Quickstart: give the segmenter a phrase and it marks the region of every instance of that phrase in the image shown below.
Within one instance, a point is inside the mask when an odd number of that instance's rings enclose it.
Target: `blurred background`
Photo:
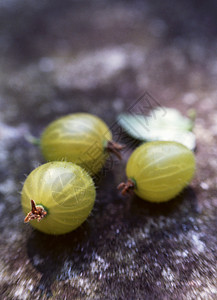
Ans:
[[[117,113],[125,108],[147,90],[156,98],[165,105],[170,104],[185,109],[196,104],[201,97],[206,101],[196,109],[208,109],[214,101],[217,69],[216,60],[216,40],[217,28],[216,23],[217,5],[215,1],[168,1],[117,1],[20,1],[1,1],[0,11],[1,33],[0,47],[1,59],[1,109],[5,121],[11,124],[30,123],[33,127],[39,120],[42,127],[51,119],[71,111],[88,111],[102,116],[106,110],[105,118],[108,123],[115,118],[113,111]]]
[[[217,209],[216,186],[217,154],[216,148],[217,126],[217,2],[213,0],[203,1],[190,0],[174,1],[169,0],[161,1],[71,1],[1,0],[0,5],[0,230],[0,294],[2,299],[71,299],[217,299],[216,281],[217,271],[216,262],[216,217]],[[43,161],[39,149],[29,144],[24,137],[28,132],[38,137],[46,125],[57,117],[70,113],[81,111],[89,112],[99,116],[111,127],[119,113],[126,111],[146,90],[162,105],[176,108],[185,114],[190,107],[195,109],[197,114],[195,133],[197,137],[197,174],[191,188],[187,189],[183,195],[163,206],[151,205],[139,199],[125,199],[117,193],[116,186],[124,177],[124,170],[129,153],[125,153],[123,161],[111,170],[100,184],[93,214],[81,228],[65,237],[54,238],[37,233],[28,226],[24,226],[19,193],[26,175]]]

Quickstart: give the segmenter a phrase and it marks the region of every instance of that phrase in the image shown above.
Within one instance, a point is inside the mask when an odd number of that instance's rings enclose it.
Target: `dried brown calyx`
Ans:
[[[120,190],[122,190],[121,193],[122,195],[126,195],[127,193],[129,194],[133,194],[133,191],[135,187],[135,183],[132,181],[134,180],[128,179],[126,183],[123,182],[119,184],[117,188]]]
[[[38,222],[42,219],[47,215],[47,211],[41,206],[36,206],[35,202],[33,201],[35,200],[31,200],[31,205],[32,209],[27,215],[24,220],[25,223],[27,223],[32,220],[37,220]]]
[[[108,141],[106,148],[106,150],[114,154],[121,160],[122,159],[121,152],[120,154],[121,150],[123,150],[125,147],[125,145],[122,145],[113,141]]]

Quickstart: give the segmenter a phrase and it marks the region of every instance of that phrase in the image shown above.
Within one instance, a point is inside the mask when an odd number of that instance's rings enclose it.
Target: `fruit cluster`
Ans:
[[[61,118],[51,123],[41,135],[40,144],[41,151],[48,162],[32,171],[25,181],[22,191],[22,204],[23,210],[26,215],[25,222],[30,222],[33,227],[45,233],[58,235],[72,231],[84,222],[92,210],[96,195],[94,182],[91,177],[101,169],[109,155],[113,153],[119,157],[123,146],[112,141],[112,134],[107,125],[98,117],[85,113],[76,113]],[[170,200],[180,193],[185,186],[191,181],[195,171],[195,160],[193,152],[178,142],[157,141],[142,144],[133,152],[128,161],[126,169],[127,182],[119,184],[118,189],[122,189],[122,194],[135,192],[140,198],[153,202],[162,202]]]

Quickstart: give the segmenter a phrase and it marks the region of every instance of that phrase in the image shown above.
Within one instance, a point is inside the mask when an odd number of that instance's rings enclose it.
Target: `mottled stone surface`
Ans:
[[[40,1],[9,0],[0,2],[0,194],[0,299],[193,299],[217,299],[217,238],[216,233],[217,211],[217,152],[216,148],[217,134],[217,34],[215,1],[168,1],[132,1],[94,1],[90,3],[86,1]],[[112,128],[118,137],[115,121],[118,114],[129,109],[144,91],[148,91],[159,104],[177,108],[185,114],[190,107],[197,110],[195,131],[197,138],[197,172],[192,184],[176,199],[161,205],[150,204],[137,198],[124,198],[116,190],[117,184],[125,178],[124,170],[127,159],[134,145],[128,137],[122,135],[122,139],[129,144],[121,162],[114,161],[97,182],[98,190],[96,202],[92,215],[78,230],[64,236],[56,237],[48,236],[35,231],[29,226],[24,224],[19,195],[26,174],[43,162],[39,149],[26,141],[24,137],[30,132],[37,136],[50,121],[69,112],[87,111],[102,117]]]

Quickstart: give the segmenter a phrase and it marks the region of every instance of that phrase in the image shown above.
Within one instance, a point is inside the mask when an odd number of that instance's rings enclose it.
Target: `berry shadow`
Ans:
[[[78,266],[85,264],[85,257],[81,255],[83,245],[88,244],[89,227],[87,222],[86,222],[76,230],[70,233],[63,235],[56,236],[44,234],[36,230],[33,231],[27,242],[27,252],[31,263],[36,270],[41,273],[42,276],[36,288],[35,289],[34,293],[40,293],[40,295],[47,298],[52,297],[52,285],[61,273],[64,277],[62,270],[66,258],[70,258],[75,261],[75,266],[73,266],[73,272],[78,274],[82,271]],[[82,296],[81,291],[77,291],[73,289],[74,296]],[[77,263],[79,259],[79,263]]]
[[[177,214],[181,215],[179,214],[185,209],[186,211],[187,209],[190,214],[196,214],[200,212],[199,206],[198,204],[197,197],[194,191],[191,187],[186,187],[180,194],[174,198],[166,202],[156,203],[149,202],[142,199],[135,195],[133,197],[131,201],[131,213],[136,215],[138,214],[147,215],[151,217],[164,216],[172,216]]]
[[[171,200],[167,202],[161,203],[151,203],[143,200],[136,196],[128,200],[128,210],[125,215],[126,219],[126,222],[128,222],[128,227],[133,229],[138,228],[144,228],[150,226],[152,227],[151,232],[157,237],[163,240],[166,239],[176,239],[181,234],[185,234],[189,231],[194,229],[197,224],[197,217],[201,214],[201,210],[198,202],[197,197],[194,191],[191,187],[187,187],[180,195]]]

